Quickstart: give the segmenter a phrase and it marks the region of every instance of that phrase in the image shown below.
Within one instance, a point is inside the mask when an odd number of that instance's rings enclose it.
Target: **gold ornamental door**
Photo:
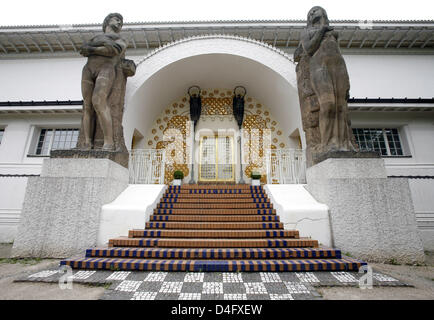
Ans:
[[[200,140],[200,152],[199,175],[199,181],[235,181],[234,169],[234,152],[233,137],[229,136],[203,136]]]

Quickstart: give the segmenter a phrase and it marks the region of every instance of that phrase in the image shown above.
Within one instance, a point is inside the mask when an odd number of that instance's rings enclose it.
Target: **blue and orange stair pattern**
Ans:
[[[342,257],[340,250],[320,248],[317,241],[309,238],[302,238],[297,230],[285,230],[265,191],[261,186],[255,187],[247,185],[187,185],[180,187],[169,186],[148,222],[144,222],[145,229],[130,230],[128,236],[110,239],[108,248],[96,248],[88,249],[84,258],[63,260],[60,265],[67,265],[77,269],[133,270],[154,271],[229,271],[356,271],[365,263],[355,259]]]

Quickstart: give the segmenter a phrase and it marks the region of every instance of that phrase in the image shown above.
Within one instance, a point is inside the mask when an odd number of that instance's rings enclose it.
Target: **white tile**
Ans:
[[[106,278],[106,280],[125,280],[131,272],[129,271],[116,271],[111,274],[111,275]]]
[[[270,300],[294,300],[294,299],[291,294],[270,294],[269,297],[270,295]]]
[[[303,284],[294,282],[284,282],[284,283],[288,290],[290,294],[302,294],[306,293],[308,294],[310,293],[308,289]]]
[[[262,282],[267,283],[271,283],[282,282],[282,281],[278,273],[266,272],[261,272],[260,274]]]
[[[201,300],[201,294],[199,293],[180,293],[178,300]]]
[[[118,291],[131,292],[135,292],[142,283],[142,281],[124,280],[114,289]]]
[[[358,281],[353,275],[352,275],[347,272],[330,272],[337,280],[343,283],[359,282]]]
[[[377,273],[373,273],[373,278],[377,280],[378,281],[385,282],[389,282],[400,281],[396,279],[386,275]]]
[[[224,300],[247,300],[247,295],[245,294],[238,293],[236,294],[224,294]]]
[[[78,271],[77,273],[73,274],[73,279],[81,279],[83,280],[88,278],[93,275],[96,271]]]
[[[223,283],[241,283],[243,282],[242,275],[241,273],[223,273]]]
[[[155,300],[155,298],[157,294],[157,292],[135,292],[131,300]]]
[[[246,283],[245,281],[244,285],[246,289],[246,293],[249,294],[266,294],[268,293],[266,288],[264,284],[261,282],[254,282]]]
[[[203,285],[202,293],[205,294],[223,294],[223,283],[217,282],[204,282]]]
[[[159,292],[166,293],[180,293],[182,289],[183,283],[184,282],[163,282],[163,283],[159,291]]]
[[[164,281],[168,273],[166,272],[152,272],[147,275],[147,276],[144,280],[144,281],[155,282],[160,282]]]
[[[299,273],[296,273],[296,276],[299,278],[301,282],[312,283],[319,283],[320,281],[313,273],[307,272],[303,272]]]
[[[30,275],[29,278],[45,278],[53,275],[59,273],[59,271],[57,270],[46,270],[44,271],[43,271]]]
[[[203,272],[200,272],[196,273],[187,273],[184,278],[184,282],[203,282],[204,278],[204,274]]]

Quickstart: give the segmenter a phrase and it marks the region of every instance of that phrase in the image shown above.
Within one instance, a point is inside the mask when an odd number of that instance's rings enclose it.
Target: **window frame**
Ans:
[[[57,131],[68,130],[75,130],[80,131],[80,128],[79,128],[75,126],[35,126],[32,141],[29,148],[28,157],[49,157],[51,152],[55,136],[55,132]],[[52,135],[49,142],[48,149],[48,154],[37,154],[37,151],[40,138],[42,131],[43,130],[52,130]],[[55,149],[58,150],[63,150],[61,149]]]
[[[381,151],[372,149],[371,150],[365,149],[361,151],[375,151],[380,152],[380,156],[383,158],[411,158],[412,156],[409,151],[409,148],[405,136],[403,132],[402,127],[398,126],[375,126],[371,126],[367,125],[368,126],[363,126],[352,127],[352,131],[355,136],[356,141],[360,149],[359,143],[353,130],[357,129],[368,130],[381,130],[382,134],[385,144],[387,155],[381,154]],[[403,154],[399,155],[395,155],[391,154],[390,143],[394,143],[394,141],[390,141],[387,135],[386,130],[392,130],[395,129],[399,138],[400,148]]]
[[[2,132],[1,136],[0,137],[0,147],[2,144],[2,142],[4,138],[5,134],[5,128],[0,126],[0,132]]]

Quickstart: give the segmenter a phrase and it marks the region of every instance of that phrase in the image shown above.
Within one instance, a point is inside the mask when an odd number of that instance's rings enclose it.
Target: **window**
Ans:
[[[35,152],[36,155],[49,155],[50,150],[61,149],[70,149],[75,147],[77,143],[79,133],[79,129],[41,129]]]
[[[397,128],[387,128],[383,129],[379,128],[353,128],[353,133],[359,146],[362,151],[376,151],[380,152],[382,156],[402,156],[404,155],[401,141],[398,130]]]
[[[3,138],[4,133],[4,129],[0,129],[0,146]]]

